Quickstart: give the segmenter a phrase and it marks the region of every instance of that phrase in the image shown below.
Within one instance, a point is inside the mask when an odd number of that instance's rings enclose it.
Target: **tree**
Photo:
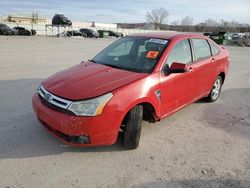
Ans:
[[[193,18],[189,16],[184,17],[181,21],[181,25],[186,26],[194,25],[193,24]]]
[[[230,22],[232,28],[233,27],[239,27],[240,25],[238,21],[234,20],[233,20]]]
[[[224,19],[220,19],[220,26],[223,27],[230,27],[231,25],[229,21],[225,21]]]
[[[179,25],[179,20],[176,20],[172,22],[171,25],[175,25],[173,26]]]
[[[217,21],[210,18],[208,20],[207,18],[204,22],[206,26],[219,26],[219,23]]]
[[[166,23],[167,21],[167,19],[169,15],[168,11],[164,8],[160,8],[158,9],[154,9],[150,12],[147,12],[146,14],[146,18],[147,22],[154,24],[154,28],[157,29],[159,29],[161,24]]]

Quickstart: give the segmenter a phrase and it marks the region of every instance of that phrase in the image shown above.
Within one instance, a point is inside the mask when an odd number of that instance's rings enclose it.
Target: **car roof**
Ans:
[[[127,36],[136,37],[143,37],[152,38],[167,39],[167,40],[171,39],[175,37],[197,37],[201,38],[199,37],[206,38],[202,35],[194,34],[185,33],[177,32],[166,31],[168,32],[153,32],[145,33],[141,33],[130,35]]]

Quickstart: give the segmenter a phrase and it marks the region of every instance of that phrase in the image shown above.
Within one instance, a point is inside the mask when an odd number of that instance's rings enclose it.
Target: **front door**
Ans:
[[[160,78],[161,82],[161,117],[165,116],[171,113],[185,105],[191,102],[194,98],[195,94],[196,72],[193,68],[191,62],[192,64],[192,55],[191,50],[190,43],[188,39],[183,40],[178,42],[172,49],[167,59],[166,64],[170,67],[173,62],[183,63],[188,65],[188,71],[183,73],[173,73],[166,75],[161,74]]]

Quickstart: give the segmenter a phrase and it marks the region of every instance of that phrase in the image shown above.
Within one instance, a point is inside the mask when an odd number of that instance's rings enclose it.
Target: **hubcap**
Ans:
[[[217,79],[214,84],[213,87],[211,94],[212,98],[215,99],[219,96],[220,91],[221,87],[221,80],[219,79]]]

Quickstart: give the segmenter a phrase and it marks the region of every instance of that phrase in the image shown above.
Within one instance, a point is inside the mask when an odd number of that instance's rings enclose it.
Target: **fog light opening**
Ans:
[[[70,136],[70,142],[76,144],[89,144],[90,142],[89,137],[87,136]]]

